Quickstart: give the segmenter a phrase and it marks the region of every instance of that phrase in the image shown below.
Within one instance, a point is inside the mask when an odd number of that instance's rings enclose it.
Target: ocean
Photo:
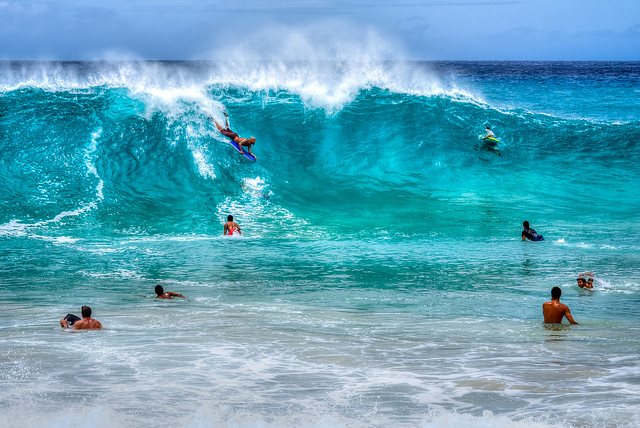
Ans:
[[[640,203],[640,62],[481,62],[339,61],[298,62],[128,61],[57,62],[0,62],[0,427],[462,427],[635,427],[640,425],[640,232],[636,225]],[[556,285],[579,325],[543,325],[542,306]],[[227,111],[232,129],[242,137],[255,136],[255,164],[238,154],[208,118],[223,122]],[[103,331],[62,330],[58,321],[68,313],[80,314],[80,306],[89,304]],[[500,140],[498,157],[478,139],[488,125]],[[520,240],[524,220],[546,238],[542,243]],[[595,273],[595,291],[579,289],[575,278],[582,272]],[[222,236],[228,214],[242,227],[242,238]],[[187,299],[154,299],[156,284]]]

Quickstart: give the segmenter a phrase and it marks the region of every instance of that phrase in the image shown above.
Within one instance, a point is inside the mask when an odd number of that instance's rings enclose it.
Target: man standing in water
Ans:
[[[239,225],[235,222],[233,221],[233,217],[234,216],[230,215],[227,218],[227,223],[225,223],[224,228],[224,235],[228,235],[231,236],[235,233],[236,233],[241,236],[241,231]]]
[[[532,241],[544,241],[544,240],[543,236],[538,234],[534,229],[530,228],[529,222],[524,220],[523,224],[522,239],[524,242],[527,238],[528,239]]]
[[[569,307],[559,302],[561,295],[561,289],[558,287],[553,287],[551,291],[551,296],[552,300],[547,302],[543,303],[543,309],[544,323],[549,324],[560,324],[564,316],[572,324],[579,324],[572,318]]]
[[[255,138],[251,137],[248,139],[239,137],[237,134],[230,130],[228,116],[228,115],[225,111],[224,114],[226,123],[226,127],[222,128],[211,116],[207,116],[217,127],[221,133],[232,140],[237,143],[241,151],[243,146],[247,146],[247,152],[257,159],[257,157],[252,153],[251,148],[252,145],[255,144]]]
[[[81,320],[76,316],[72,314],[68,314],[62,319],[60,321],[62,328],[69,328],[78,330],[85,329],[101,329],[102,327],[100,322],[90,317],[92,312],[90,307],[86,306],[82,306],[81,313],[83,318]]]

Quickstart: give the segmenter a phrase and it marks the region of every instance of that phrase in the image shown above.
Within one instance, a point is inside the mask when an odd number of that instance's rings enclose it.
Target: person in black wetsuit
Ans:
[[[528,239],[532,241],[542,241],[544,240],[543,236],[538,234],[535,230],[529,227],[530,226],[528,221],[524,221],[523,224],[522,239],[524,242],[527,238]]]

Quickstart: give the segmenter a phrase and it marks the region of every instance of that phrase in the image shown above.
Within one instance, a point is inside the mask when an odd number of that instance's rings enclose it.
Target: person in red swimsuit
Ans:
[[[233,221],[233,217],[234,216],[230,215],[227,218],[227,223],[225,223],[224,228],[224,235],[228,235],[231,236],[235,233],[236,233],[241,236],[241,231],[239,225],[235,222]]]

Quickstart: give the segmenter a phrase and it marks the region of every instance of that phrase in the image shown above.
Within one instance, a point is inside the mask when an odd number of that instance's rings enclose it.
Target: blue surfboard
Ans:
[[[230,139],[230,144],[239,152],[245,157],[250,160],[255,162],[257,159],[254,155],[244,151],[235,141],[231,140]]]

